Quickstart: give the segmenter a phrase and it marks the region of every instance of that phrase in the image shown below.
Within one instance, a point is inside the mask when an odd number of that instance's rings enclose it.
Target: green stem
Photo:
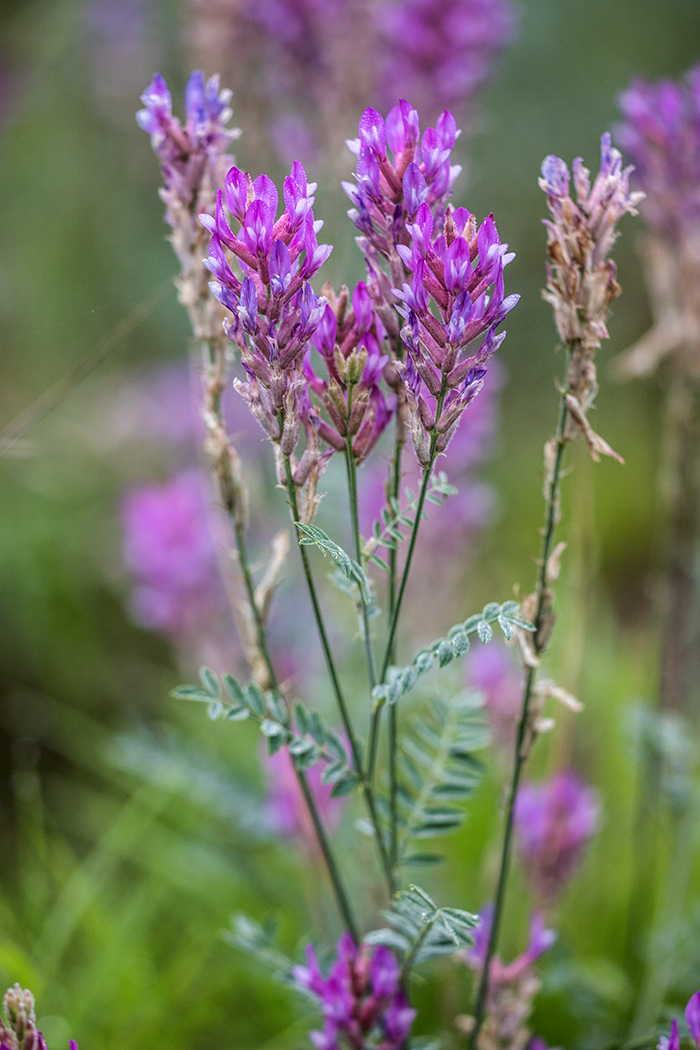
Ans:
[[[299,548],[306,581],[313,609],[318,632],[337,704],[350,745],[354,769],[359,778],[367,808],[374,831],[374,835],[390,894],[393,894],[393,881],[390,862],[371,786],[364,772],[362,758],[358,742],[345,700],[326,631],[323,617],[311,570],[307,548],[300,544]],[[285,467],[288,497],[295,527],[299,519],[298,502],[289,457],[285,457]]]
[[[265,624],[256,599],[254,582],[249,561],[243,519],[236,504],[236,488],[231,479],[219,477],[221,495],[228,514],[233,524],[238,559],[254,623],[257,647],[264,661],[271,689],[277,688],[278,684],[267,641]],[[316,803],[305,772],[297,767],[293,760],[295,774],[305,801],[328,872],[341,916],[346,927],[356,944],[360,943],[359,931],[341,875],[324,828],[321,822]],[[218,387],[212,399],[212,406],[216,415],[220,415],[221,391]],[[216,366],[216,350],[208,340],[206,346],[212,368]]]
[[[389,772],[390,786],[390,854],[392,869],[395,873],[398,857],[398,789],[397,766],[398,726],[397,709],[396,704],[390,704],[388,715]],[[397,417],[395,448],[391,471],[387,486],[390,506],[392,500],[398,500],[399,496],[403,442],[403,421]],[[399,551],[393,544],[389,551],[389,568],[388,613],[390,623],[393,616],[396,600],[397,557]],[[391,663],[395,663],[395,646],[393,643],[388,657]]]
[[[359,518],[356,463],[352,447],[352,440],[350,434],[346,438],[346,452],[345,456],[347,473],[351,520],[355,557],[359,565],[362,566],[362,546],[359,527]],[[360,598],[365,649],[371,690],[377,685],[376,666],[370,630],[368,610],[364,595],[361,590]]]
[[[531,700],[536,678],[536,668],[530,666],[526,677],[516,738],[512,779],[507,801],[502,849],[492,925],[481,975],[475,1010],[474,1023],[469,1040],[469,1050],[476,1050],[478,1037],[485,1018],[491,963],[497,948],[511,858],[515,807],[521,775],[527,756],[525,746],[529,722]],[[556,453],[547,495],[541,557],[537,587],[537,603],[534,621],[533,644],[537,654],[543,649],[538,639],[543,623],[547,594],[547,566],[557,521],[558,494],[563,454],[566,443],[564,434],[568,411],[565,390],[561,393],[558,424],[556,434]]]

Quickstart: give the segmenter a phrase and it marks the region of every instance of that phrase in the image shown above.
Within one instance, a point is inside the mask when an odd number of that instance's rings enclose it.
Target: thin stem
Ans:
[[[529,667],[525,683],[516,738],[512,779],[507,801],[502,850],[492,924],[480,980],[473,1025],[469,1041],[469,1050],[475,1050],[479,1034],[484,1021],[489,987],[490,966],[497,947],[511,858],[515,808],[521,775],[527,756],[525,745],[529,722],[531,698],[536,679],[536,668]],[[547,566],[557,521],[558,497],[563,453],[566,443],[564,434],[568,411],[566,392],[562,390],[556,436],[556,452],[547,494],[540,567],[538,573],[536,614],[534,620],[533,645],[537,654],[543,647],[538,640],[543,623],[547,593]]]
[[[240,506],[242,495],[235,483],[230,471],[218,469],[217,476],[221,496],[233,525],[239,565],[243,578],[254,625],[257,648],[264,662],[270,687],[277,688],[278,683],[268,646],[264,620],[256,599],[255,587],[248,556],[243,515]],[[356,944],[360,943],[359,929],[325,830],[321,822],[316,803],[305,772],[292,760],[296,777],[307,807],[328,872],[342,919]],[[210,404],[218,423],[224,424],[221,415],[221,382],[215,382],[210,393]],[[211,341],[206,341],[205,346],[212,369],[217,369],[216,349]]]
[[[396,872],[398,856],[398,788],[397,767],[398,721],[396,704],[390,704],[388,715],[389,774],[390,784],[390,855],[392,870]],[[404,424],[397,415],[395,445],[391,471],[387,485],[390,508],[393,500],[399,500]],[[390,624],[393,617],[396,599],[397,565],[398,548],[393,544],[389,551],[389,568],[388,613]],[[390,663],[395,662],[395,645],[393,642],[389,654]]]
[[[352,447],[352,440],[349,434],[346,439],[346,452],[345,456],[347,473],[352,531],[356,559],[359,565],[362,566],[362,546],[359,527],[359,517],[356,463]],[[371,690],[377,685],[376,667],[372,641],[370,633],[369,616],[364,594],[360,592],[360,598],[365,649]]]
[[[374,831],[374,835],[390,894],[393,894],[393,880],[389,858],[371,786],[365,775],[359,745],[345,700],[329,642],[321,609],[312,574],[306,546],[299,545],[303,568],[320,639],[337,704],[350,745],[353,761],[354,770],[359,777],[367,808]],[[289,457],[285,457],[285,467],[287,483],[287,491],[294,524],[299,521],[298,502]]]

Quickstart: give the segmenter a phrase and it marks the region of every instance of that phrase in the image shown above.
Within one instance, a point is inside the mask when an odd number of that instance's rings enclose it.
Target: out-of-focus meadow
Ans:
[[[85,1050],[303,1047],[312,1015],[221,935],[236,909],[280,920],[280,941],[291,954],[309,933],[337,926],[319,863],[274,828],[258,739],[252,726],[215,723],[167,694],[202,662],[235,669],[242,658],[225,613],[201,611],[209,632],[148,630],[159,614],[140,608],[122,554],[126,492],[196,470],[200,435],[187,393],[188,325],[171,283],[177,265],[165,237],[157,164],[133,114],[155,69],[167,76],[179,113],[185,77],[217,49],[197,27],[215,0],[4,0],[0,10],[0,319],[2,335],[1,427],[67,376],[65,394],[0,457],[0,981],[32,988],[50,1050],[60,1050],[72,1035]],[[542,987],[531,1027],[554,1047],[591,1048],[615,1043],[629,1032],[646,957],[649,999],[678,1008],[700,985],[697,732],[667,724],[664,799],[647,814],[643,788],[656,751],[643,745],[645,712],[658,691],[658,601],[663,525],[659,495],[664,397],[656,379],[617,383],[607,362],[643,334],[651,320],[637,251],[642,221],[626,218],[615,254],[623,294],[615,305],[601,362],[595,425],[627,461],[593,464],[579,445],[574,449],[561,535],[569,544],[557,590],[560,621],[546,662],[558,681],[586,705],[579,716],[561,709],[556,729],[538,745],[530,777],[572,764],[597,790],[602,820],[580,872],[548,920],[560,937],[541,964]],[[401,646],[405,655],[468,613],[532,588],[542,511],[542,445],[556,424],[555,376],[563,369],[549,307],[543,302],[545,201],[536,181],[544,155],[581,156],[596,171],[600,134],[619,120],[615,99],[633,75],[677,77],[694,63],[700,46],[700,8],[694,0],[527,0],[519,5],[517,29],[479,101],[459,159],[466,165],[454,198],[481,217],[490,211],[518,257],[507,271],[507,290],[523,293],[500,355],[502,387],[487,405],[497,423],[465,482],[476,509],[447,570],[436,559],[454,541],[427,531]],[[492,892],[505,761],[495,751],[464,828],[446,843],[449,860],[424,881],[457,906],[477,911]],[[257,556],[287,515],[264,448],[231,399],[232,433],[240,432],[257,507]],[[291,559],[273,628],[291,667],[313,685],[319,658],[314,631],[296,618],[296,562]],[[468,977],[439,965],[416,988],[421,1031],[449,1030],[454,1016],[467,1010]],[[336,250],[327,268],[334,283],[363,277],[343,195],[321,183],[316,209]],[[261,110],[233,97],[238,165],[280,177]],[[501,955],[508,959],[524,948],[529,902],[517,864]],[[350,177],[354,158],[345,151],[325,167],[308,163],[309,179]],[[356,873],[363,911],[372,915],[371,878]],[[350,811],[340,831],[341,849],[356,850]],[[335,503],[330,497],[317,522],[332,533]],[[337,139],[356,136],[357,108]],[[462,668],[444,683],[468,681]]]

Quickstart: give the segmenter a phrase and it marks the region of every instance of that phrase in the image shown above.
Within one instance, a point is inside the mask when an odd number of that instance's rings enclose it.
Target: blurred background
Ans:
[[[536,180],[544,155],[581,156],[597,171],[600,135],[620,120],[615,98],[634,75],[679,77],[700,52],[700,6],[696,0],[529,0],[497,10],[462,83],[459,60],[437,94],[401,65],[401,34],[386,3],[379,26],[368,23],[370,6],[348,0],[323,6],[234,0],[3,0],[0,9],[0,325],[2,349],[0,489],[0,980],[32,988],[50,1050],[66,1047],[71,1036],[86,1050],[303,1047],[314,1016],[221,936],[237,909],[279,920],[279,942],[293,955],[307,937],[339,932],[323,873],[298,832],[274,807],[281,781],[263,760],[253,726],[215,723],[167,694],[203,662],[231,671],[243,666],[217,569],[226,541],[201,473],[187,321],[171,283],[177,267],[163,224],[157,163],[133,115],[155,70],[169,81],[177,114],[189,69],[202,68],[232,88],[238,166],[280,178],[297,154],[319,186],[316,210],[335,249],[325,273],[336,285],[361,279],[364,270],[338,184],[355,166],[342,141],[354,137],[363,106],[393,104],[392,88],[406,81],[434,119],[446,94],[463,128],[455,200],[481,217],[490,212],[517,256],[507,271],[507,290],[521,292],[491,385],[478,399],[465,443],[444,466],[461,492],[427,523],[402,644],[404,655],[484,604],[533,589],[542,511],[542,445],[556,425],[556,378],[563,366],[550,311],[543,301],[545,201]],[[554,678],[586,705],[582,715],[556,711],[557,728],[538,745],[530,777],[572,766],[597,792],[600,826],[574,882],[546,916],[560,938],[541,963],[542,986],[531,1027],[551,1045],[582,1049],[624,1043],[643,981],[655,999],[650,1021],[682,1005],[700,983],[700,886],[693,710],[658,721],[659,615],[664,519],[660,490],[664,393],[659,379],[616,383],[607,362],[641,336],[651,323],[638,249],[642,220],[625,218],[615,252],[622,292],[601,357],[595,427],[627,461],[592,464],[581,446],[571,453],[561,537],[569,542],[556,597],[561,618],[546,663]],[[421,878],[442,902],[478,911],[493,886],[505,759],[496,746],[464,829],[445,842],[450,862]],[[230,425],[246,457],[258,557],[287,516],[265,448],[231,396]],[[279,657],[313,695],[321,663],[311,627],[297,621],[296,561],[291,557],[272,626]],[[455,1043],[453,1017],[468,1010],[469,973],[440,964],[416,988],[421,1032],[442,1031],[447,1047]],[[501,953],[508,960],[525,947],[531,897],[517,865]],[[505,649],[497,672],[467,663],[429,688],[507,687],[511,669]],[[649,817],[644,786],[654,763],[667,770],[660,803]],[[317,524],[338,536],[337,501],[329,496]],[[375,906],[368,875],[354,874],[369,923]],[[338,834],[347,854],[355,850],[351,801]],[[369,505],[384,476],[380,455],[364,481]],[[326,599],[353,637],[352,615],[330,591]],[[349,681],[359,657],[350,643],[342,656]],[[340,477],[329,470],[327,489],[340,492]],[[13,423],[30,406],[31,429]],[[355,674],[358,712],[363,681]]]

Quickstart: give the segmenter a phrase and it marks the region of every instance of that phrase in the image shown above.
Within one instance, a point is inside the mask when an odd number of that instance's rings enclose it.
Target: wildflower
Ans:
[[[700,1045],[700,991],[697,991],[688,1002],[685,1011],[685,1018],[692,1038],[699,1047]],[[656,1050],[680,1050],[680,1041],[677,1019],[672,1020],[670,1036],[661,1036]]]
[[[583,434],[593,458],[597,460],[601,453],[621,459],[591,428],[586,415],[597,393],[595,354],[603,338],[608,338],[606,321],[610,306],[621,290],[616,280],[615,264],[608,257],[617,236],[616,225],[625,213],[635,214],[643,194],[629,191],[630,166],[623,169],[619,151],[611,146],[610,134],[601,137],[601,166],[592,188],[588,171],[579,157],[573,161],[573,177],[577,200],[575,204],[569,193],[570,173],[564,161],[552,154],[544,159],[539,185],[546,194],[552,220],[543,220],[547,230],[547,252],[551,261],[547,266],[547,286],[542,296],[552,305],[560,340],[570,348],[570,358],[566,381],[569,421],[565,437],[570,440],[578,433]]]
[[[485,365],[504,340],[506,332],[496,333],[497,327],[519,300],[519,295],[505,296],[503,269],[515,257],[501,241],[491,214],[478,226],[475,217],[464,208],[447,207],[443,223],[436,223],[427,203],[419,205],[414,222],[407,227],[413,242],[411,249],[400,244],[396,249],[413,275],[412,284],[405,283],[398,295],[403,304],[396,308],[407,322],[400,334],[407,351],[406,363],[397,366],[404,380],[411,421],[411,433],[418,460],[426,469],[438,454],[446,450],[465,409],[482,387],[486,371]],[[466,353],[474,341],[483,338],[475,353]]]
[[[540,912],[534,912],[530,924],[530,940],[524,953],[508,964],[504,964],[498,956],[493,957],[490,964],[486,1019],[479,1033],[478,1050],[524,1050],[530,1037],[527,1023],[535,996],[539,990],[540,983],[534,971],[534,963],[556,941],[556,932],[546,929]],[[482,910],[480,926],[476,932],[475,944],[463,954],[463,961],[479,975],[484,966],[493,917],[493,909],[490,905]],[[456,1019],[457,1026],[464,1032],[470,1032],[474,1018],[462,1016]]]
[[[322,452],[313,417],[306,409],[306,382],[301,365],[310,339],[322,321],[327,301],[314,293],[309,282],[330,255],[332,246],[318,243],[316,236],[323,223],[314,221],[313,210],[315,184],[308,184],[303,166],[296,161],[284,183],[285,209],[277,219],[278,193],[271,179],[263,173],[254,180],[234,166],[227,174],[223,190],[218,192],[215,216],[200,214],[200,220],[212,236],[206,266],[215,278],[209,288],[234,319],[223,322],[227,336],[238,346],[248,381],[235,380],[234,386],[248,403],[257,421],[277,448],[279,481],[286,485],[286,462],[290,462],[293,484],[305,491],[302,521],[312,520],[317,503],[316,486],[331,452]],[[306,450],[298,462],[294,455],[302,424],[306,433]],[[242,281],[231,268],[226,252],[237,258],[244,274]],[[237,234],[231,230],[225,208],[240,226]]]
[[[617,141],[634,162],[636,182],[646,195],[640,208],[650,230],[643,246],[643,256],[654,321],[652,328],[617,360],[618,371],[627,378],[652,372],[662,359],[671,356],[682,375],[696,380],[700,370],[700,297],[697,292],[700,281],[700,66],[696,66],[687,75],[683,83],[665,80],[654,83],[635,78],[618,100],[624,121],[616,130]]]
[[[334,307],[327,305],[321,322],[311,341],[323,358],[328,375],[328,381],[321,381],[313,371],[310,348],[304,357],[304,373],[311,389],[322,401],[336,429],[319,419],[314,423],[320,435],[333,448],[343,452],[349,439],[358,464],[365,460],[383,432],[392,415],[392,410],[381,389],[380,380],[390,355],[383,354],[380,345],[386,334],[376,313],[365,282],[358,282],[352,297],[352,309],[348,311],[348,291],[344,286],[338,299],[333,296]],[[327,294],[332,295],[332,289],[326,286]],[[308,412],[313,411],[309,403]]]
[[[37,1029],[33,994],[28,990],[23,990],[19,984],[15,984],[13,988],[8,989],[4,997],[4,1020],[0,1020],[0,1045],[3,1050],[47,1050],[46,1043],[42,1033]],[[71,1039],[70,1050],[78,1050],[77,1043]]]
[[[203,478],[195,471],[184,471],[163,486],[149,485],[132,489],[124,498],[122,512],[124,535],[124,562],[137,581],[131,598],[136,619],[146,627],[177,636],[192,633],[221,605],[220,583],[218,578],[215,548],[207,513],[206,490]]]
[[[600,809],[595,793],[572,771],[565,771],[540,784],[526,783],[520,787],[515,808],[515,826],[526,871],[538,896],[544,904],[551,904],[567,883],[580,863],[586,844],[597,829]]]
[[[367,946],[357,947],[347,932],[337,942],[337,958],[326,979],[322,975],[312,944],[306,947],[307,965],[294,967],[293,976],[300,988],[310,992],[319,1000],[324,1018],[323,1031],[311,1031],[310,1036],[316,1050],[339,1050],[341,1035],[355,1050],[376,1047],[386,1050],[401,1050],[408,1038],[416,1012],[409,1004],[401,987],[401,976],[397,960],[390,950],[382,946],[372,949]]]
[[[217,303],[212,303],[207,293],[206,272],[201,262],[204,252],[204,235],[196,216],[202,212],[214,214],[217,191],[234,159],[227,151],[230,144],[240,134],[239,130],[225,127],[232,116],[229,106],[231,91],[219,89],[219,77],[213,76],[205,83],[202,72],[196,71],[190,75],[185,92],[185,126],[172,113],[172,99],[165,80],[157,73],[141,98],[145,108],[135,115],[139,126],[150,135],[152,148],[159,159],[164,182],[160,195],[166,206],[165,218],[172,230],[171,242],[182,267],[178,287],[180,301],[187,308],[197,338],[216,338],[220,335],[222,315]]]

